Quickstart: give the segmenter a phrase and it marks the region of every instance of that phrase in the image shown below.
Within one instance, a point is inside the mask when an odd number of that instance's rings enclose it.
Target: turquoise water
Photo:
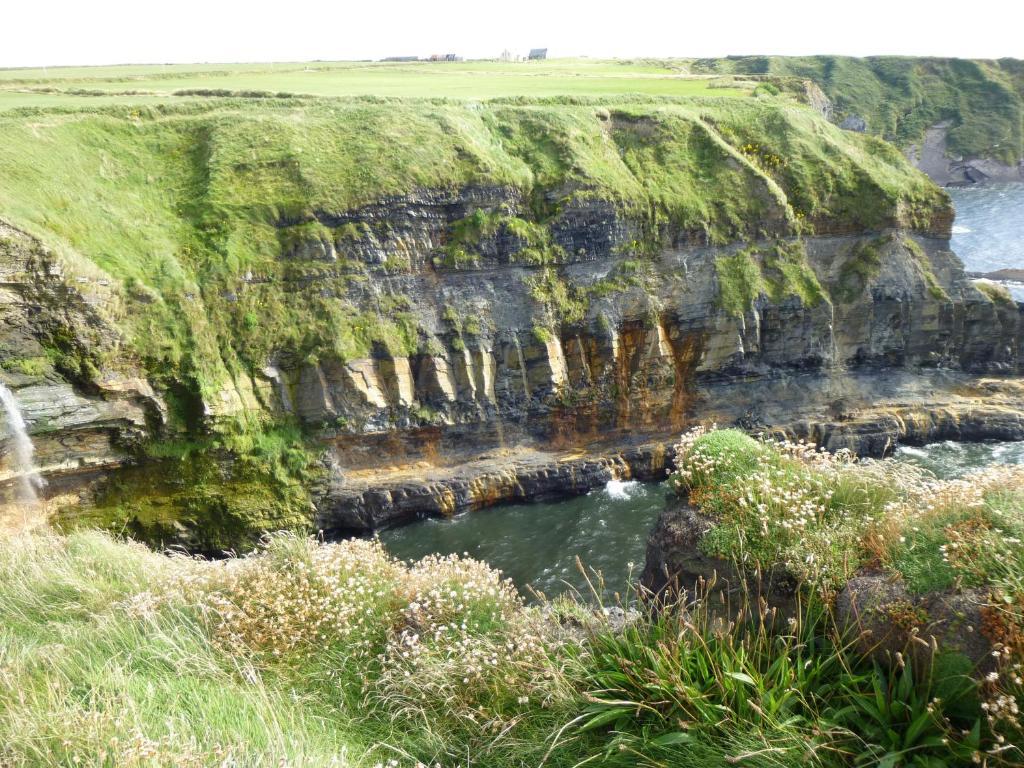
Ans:
[[[431,519],[383,532],[380,537],[388,551],[403,559],[417,559],[429,554],[466,554],[485,561],[499,569],[523,591],[537,590],[551,597],[573,589],[588,598],[591,589],[577,567],[575,559],[604,574],[605,595],[618,591],[623,594],[643,567],[647,537],[663,507],[668,488],[666,483],[613,482],[584,496],[556,502],[509,505],[464,514],[452,519]],[[920,464],[941,477],[955,477],[976,468],[995,463],[1024,464],[1024,442],[967,444],[946,442],[920,448],[904,447],[898,450],[896,459]]]

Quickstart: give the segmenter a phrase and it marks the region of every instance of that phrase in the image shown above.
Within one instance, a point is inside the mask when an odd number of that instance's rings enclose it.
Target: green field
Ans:
[[[87,108],[112,105],[144,106],[230,95],[277,95],[323,97],[445,98],[459,100],[566,97],[606,99],[628,96],[672,98],[750,95],[759,82],[768,81],[771,89],[802,97],[806,80],[814,81],[832,101],[834,121],[855,115],[865,121],[868,131],[904,147],[921,140],[927,127],[948,120],[950,150],[971,157],[990,157],[1012,164],[1024,155],[1021,115],[1024,108],[1024,63],[1011,58],[992,61],[939,58],[885,57],[856,58],[829,56],[793,57],[744,56],[719,59],[660,59],[606,60],[582,58],[525,62],[477,61],[455,62],[300,62],[162,65],[158,64],[20,69],[0,69],[0,111],[36,107]]]
[[[326,97],[372,96],[477,99],[522,96],[583,96],[600,97],[628,94],[677,97],[708,95],[739,96],[749,94],[754,83],[730,76],[688,74],[685,62],[615,61],[567,59],[536,62],[507,63],[494,61],[447,62],[370,62],[203,65],[154,65],[0,70],[0,110],[35,106],[42,107],[108,104],[150,104],[182,91],[246,91]]]

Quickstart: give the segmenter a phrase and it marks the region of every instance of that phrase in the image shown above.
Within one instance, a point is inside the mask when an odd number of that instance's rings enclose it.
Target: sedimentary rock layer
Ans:
[[[1021,369],[1021,312],[1008,295],[976,288],[949,247],[952,210],[947,197],[884,142],[838,130],[802,106],[751,102],[685,105],[261,105],[133,117],[128,131],[117,114],[56,115],[45,125],[0,120],[0,134],[14,143],[49,138],[53,156],[96,165],[96,174],[71,178],[61,166],[48,178],[18,156],[0,154],[0,201],[32,226],[6,227],[0,245],[10,275],[2,307],[8,316],[0,367],[25,409],[45,475],[74,481],[86,469],[138,464],[158,475],[117,493],[116,522],[186,518],[193,534],[215,518],[247,530],[301,522],[331,531],[371,528],[430,512],[446,513],[503,500],[580,490],[634,466],[613,457],[703,421],[778,429],[874,453],[915,432],[1017,434],[1016,406],[979,391],[969,397],[987,431],[972,428],[966,410],[947,417],[942,409],[985,376],[1016,376]],[[444,480],[389,482],[387,467],[445,467],[524,448],[597,457],[553,468],[494,469]],[[75,195],[53,210],[47,201],[79,185],[140,225],[109,221]],[[378,150],[380,138],[413,132],[418,140]],[[183,479],[173,503],[163,489],[175,477]],[[143,514],[147,486],[162,489]]]

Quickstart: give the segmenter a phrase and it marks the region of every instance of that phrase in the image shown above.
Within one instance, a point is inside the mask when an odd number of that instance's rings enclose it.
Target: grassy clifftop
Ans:
[[[921,141],[928,126],[949,120],[948,144],[950,151],[968,157],[991,157],[1012,165],[1024,157],[1024,62],[1015,59],[973,60],[935,58],[810,56],[806,57],[744,56],[695,61],[694,71],[718,74],[791,76],[815,81],[834,103],[839,120],[854,114],[865,119],[869,131],[903,147]]]
[[[0,111],[25,106],[83,106],[91,103],[150,104],[160,101],[188,100],[232,92],[338,97],[440,97],[466,99],[517,97],[587,96],[610,99],[623,94],[676,97],[711,95],[723,97],[748,95],[756,85],[748,79],[688,74],[684,61],[636,60],[559,59],[542,61],[512,62],[485,60],[454,62],[300,62],[224,64],[140,65],[0,70]]]
[[[926,230],[943,224],[949,206],[944,194],[906,164],[894,147],[873,138],[841,131],[803,108],[773,99],[713,99],[676,102],[629,101],[609,104],[546,102],[474,102],[291,100],[218,100],[203,105],[10,112],[0,117],[0,217],[60,251],[69,265],[104,269],[124,296],[127,308],[120,320],[151,374],[189,382],[207,400],[243,372],[263,368],[272,349],[300,355],[335,354],[344,359],[364,355],[376,341],[416,346],[417,329],[396,327],[393,312],[369,318],[343,298],[348,286],[369,276],[367,264],[344,262],[333,279],[334,300],[250,287],[253,276],[272,286],[288,278],[287,242],[317,222],[379,199],[425,189],[452,190],[475,185],[513,188],[533,207],[523,215],[544,226],[572,201],[601,198],[649,233],[656,246],[676,240],[717,243],[796,233],[873,230],[896,224]]]
[[[0,111],[29,107],[90,107],[113,104],[141,106],[173,102],[190,102],[233,94],[333,97],[417,97],[425,95],[458,99],[483,99],[528,97],[599,98],[610,102],[625,95],[670,98],[750,96],[764,77],[791,79],[795,91],[806,78],[815,81],[834,102],[839,120],[854,114],[865,119],[869,131],[905,147],[920,141],[926,128],[940,121],[949,121],[949,151],[971,157],[992,157],[1012,164],[1024,156],[1021,122],[1024,99],[1024,63],[1017,59],[973,60],[928,57],[738,56],[716,59],[649,59],[627,60],[566,59],[529,62],[472,61],[464,62],[330,62],[200,65],[148,65],[0,70]]]

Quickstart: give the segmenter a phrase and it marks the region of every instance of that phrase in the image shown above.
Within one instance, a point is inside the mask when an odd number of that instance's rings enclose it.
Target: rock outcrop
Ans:
[[[640,577],[641,594],[654,605],[686,604],[706,600],[711,609],[735,616],[744,606],[763,604],[783,620],[796,615],[799,610],[799,585],[784,569],[780,568],[765,572],[745,572],[731,560],[707,554],[701,547],[701,541],[714,525],[713,521],[682,497],[669,500],[649,536],[644,567]]]
[[[33,437],[36,466],[55,492],[94,477],[100,470],[116,468],[131,460],[133,450],[163,417],[164,406],[154,392],[140,366],[122,352],[122,335],[110,316],[119,312],[109,278],[98,277],[78,283],[65,276],[57,263],[33,238],[0,222],[0,351],[4,381],[13,391]],[[0,467],[0,485],[13,478],[5,458]]]
[[[992,640],[984,631],[988,592],[982,589],[952,589],[914,594],[895,572],[865,568],[854,575],[835,595],[834,608],[838,625],[845,628],[859,652],[885,665],[893,663],[902,655],[928,669],[936,652],[964,657],[969,672],[981,676],[996,667]],[[696,600],[707,600],[708,609],[735,617],[743,607],[760,603],[783,627],[788,618],[797,618],[801,609],[800,585],[782,566],[762,572],[742,571],[732,560],[707,554],[700,544],[715,523],[683,498],[670,499],[649,537],[644,568],[641,575],[642,594],[656,606],[691,603]]]

